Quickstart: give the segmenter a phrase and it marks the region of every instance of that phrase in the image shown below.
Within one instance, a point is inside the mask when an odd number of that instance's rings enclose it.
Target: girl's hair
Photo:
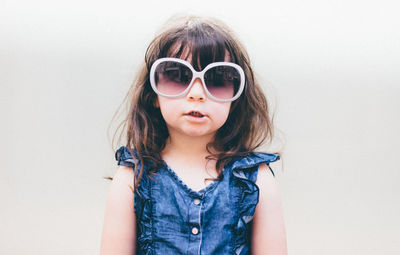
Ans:
[[[134,157],[142,163],[140,169],[135,164],[134,175],[134,190],[138,185],[143,173],[143,162],[150,163],[149,174],[154,173],[163,163],[161,153],[169,136],[168,130],[159,108],[155,107],[157,95],[152,89],[149,80],[149,71],[155,60],[165,57],[175,57],[185,59],[191,56],[193,68],[200,70],[212,62],[223,61],[228,53],[229,61],[241,66],[245,72],[246,80],[244,91],[238,99],[232,102],[229,116],[226,122],[217,132],[214,141],[206,146],[211,155],[207,158],[216,160],[216,168],[220,178],[222,178],[222,170],[225,164],[235,157],[244,156],[254,151],[266,141],[272,142],[273,132],[273,124],[270,115],[267,100],[254,76],[250,63],[249,57],[244,47],[230,29],[220,21],[212,18],[186,16],[184,17],[174,17],[168,21],[161,31],[153,40],[147,49],[144,62],[125,99],[128,100],[129,108],[128,116],[121,124],[123,131],[126,135],[126,146]]]

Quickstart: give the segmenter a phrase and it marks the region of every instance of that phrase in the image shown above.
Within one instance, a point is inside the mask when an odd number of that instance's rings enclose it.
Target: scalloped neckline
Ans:
[[[222,171],[223,175],[223,179],[219,180],[215,180],[210,183],[205,187],[202,189],[198,191],[196,191],[187,185],[171,167],[164,161],[164,166],[167,171],[177,182],[186,192],[198,198],[203,197],[204,194],[212,189],[218,184],[225,178],[226,169],[228,168],[224,167]]]

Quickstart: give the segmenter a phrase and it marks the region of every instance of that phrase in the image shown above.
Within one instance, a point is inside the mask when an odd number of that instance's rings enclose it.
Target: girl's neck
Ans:
[[[209,182],[218,177],[218,173],[216,172],[215,165],[216,161],[212,158],[211,160],[206,158],[210,154],[206,148],[207,144],[211,142],[214,137],[204,138],[206,137],[175,136],[173,135],[168,138],[166,145],[161,154],[162,158],[187,186],[196,191],[198,191],[206,187],[209,183]]]
[[[175,135],[170,132],[170,136],[167,141],[164,149],[161,154],[163,159],[176,173],[183,181],[187,185],[195,190],[199,190],[205,187],[207,184],[206,180],[210,178],[217,178],[218,174],[216,171],[216,163],[215,159],[206,159],[211,154],[207,150],[207,144],[213,141],[215,134],[205,137],[206,136],[197,137],[187,136],[179,134]],[[212,148],[210,148],[212,153]]]
[[[164,155],[174,156],[183,155],[187,159],[202,159],[211,154],[207,150],[207,144],[211,142],[214,137],[214,135],[206,137],[202,136],[203,137],[193,137],[182,135],[178,135],[176,134],[171,136],[167,140],[166,145],[162,153]]]

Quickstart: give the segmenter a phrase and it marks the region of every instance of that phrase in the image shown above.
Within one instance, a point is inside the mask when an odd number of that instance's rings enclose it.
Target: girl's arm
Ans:
[[[107,198],[103,228],[100,253],[102,255],[130,255],[135,254],[136,234],[136,219],[134,211],[134,203],[133,205],[134,198],[132,190],[133,176],[132,168],[124,166],[120,166],[117,171],[112,181]]]
[[[257,181],[257,185],[259,188],[259,202],[257,206],[253,221],[252,246],[252,254],[257,255],[286,255],[287,251],[286,236],[281,201],[276,181],[269,168],[266,164],[260,165]]]

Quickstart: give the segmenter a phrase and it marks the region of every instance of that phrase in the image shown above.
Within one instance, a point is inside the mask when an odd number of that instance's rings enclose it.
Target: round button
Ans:
[[[200,200],[198,199],[194,199],[193,203],[196,205],[199,205],[200,204]]]
[[[199,232],[198,228],[194,227],[192,229],[192,234],[197,235]]]

